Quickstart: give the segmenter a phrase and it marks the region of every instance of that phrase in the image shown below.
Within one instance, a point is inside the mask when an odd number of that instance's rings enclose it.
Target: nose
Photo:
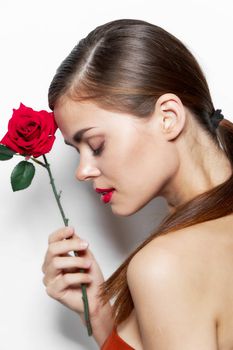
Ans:
[[[100,170],[96,167],[90,164],[85,164],[80,162],[80,163],[77,168],[75,172],[75,177],[80,181],[86,181],[90,180],[95,177],[98,177],[100,174],[101,173]]]

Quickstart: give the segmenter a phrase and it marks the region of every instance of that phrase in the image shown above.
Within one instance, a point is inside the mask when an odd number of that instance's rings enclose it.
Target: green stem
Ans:
[[[32,157],[31,156],[31,160],[40,165],[46,168],[46,165],[42,162],[37,159],[36,159]]]
[[[68,226],[68,218],[66,218],[65,214],[60,201],[60,194],[58,194],[52,174],[50,167],[50,164],[49,164],[45,155],[43,155],[44,163],[41,162],[34,158],[30,158],[34,161],[39,164],[43,166],[47,169],[49,175],[50,181],[54,195],[60,211],[63,221],[65,226]],[[89,314],[88,297],[87,299],[86,285],[81,283],[82,297],[84,305],[84,310],[85,320],[88,332],[88,335],[91,336],[92,334],[92,329]],[[74,250],[74,255],[78,257],[78,252]],[[79,269],[79,272],[84,273],[84,269]]]
[[[50,184],[51,184],[54,195],[60,211],[63,221],[65,226],[68,226],[68,223],[69,219],[65,217],[65,214],[60,201],[60,193],[59,195],[56,189],[54,179],[52,175],[51,169],[50,168],[50,164],[49,164],[45,155],[43,155],[44,163],[49,175],[50,180]]]

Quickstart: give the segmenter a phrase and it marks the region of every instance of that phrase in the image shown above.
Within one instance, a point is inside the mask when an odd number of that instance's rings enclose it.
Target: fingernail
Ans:
[[[80,247],[83,248],[87,248],[89,244],[87,241],[81,241],[80,243]]]

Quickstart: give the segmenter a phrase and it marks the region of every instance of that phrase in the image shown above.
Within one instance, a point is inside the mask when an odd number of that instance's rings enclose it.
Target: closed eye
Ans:
[[[89,145],[92,151],[93,156],[97,156],[101,155],[102,152],[104,148],[104,143],[102,143],[100,147],[94,150],[93,150],[91,146]],[[76,149],[79,154],[80,154],[80,153],[79,149],[72,144],[65,140],[64,139],[65,144],[70,146]]]
[[[102,143],[100,147],[94,150],[92,150],[93,152],[93,156],[100,156],[104,148],[104,143]]]

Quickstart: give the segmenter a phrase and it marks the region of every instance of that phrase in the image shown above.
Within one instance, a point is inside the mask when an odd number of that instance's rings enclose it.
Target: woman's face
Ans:
[[[92,102],[78,102],[67,98],[63,103],[58,104],[54,110],[55,119],[61,131],[66,142],[70,144],[76,148],[80,154],[79,164],[76,171],[76,178],[81,181],[91,180],[93,183],[93,190],[96,188],[115,188],[109,204],[114,214],[121,216],[127,216],[135,213],[155,197],[159,195],[160,191],[173,173],[177,163],[172,147],[163,135],[161,131],[160,118],[154,116],[150,118],[139,118],[125,113],[113,112],[101,108]],[[81,129],[92,128],[84,133],[80,142],[75,136]]]

